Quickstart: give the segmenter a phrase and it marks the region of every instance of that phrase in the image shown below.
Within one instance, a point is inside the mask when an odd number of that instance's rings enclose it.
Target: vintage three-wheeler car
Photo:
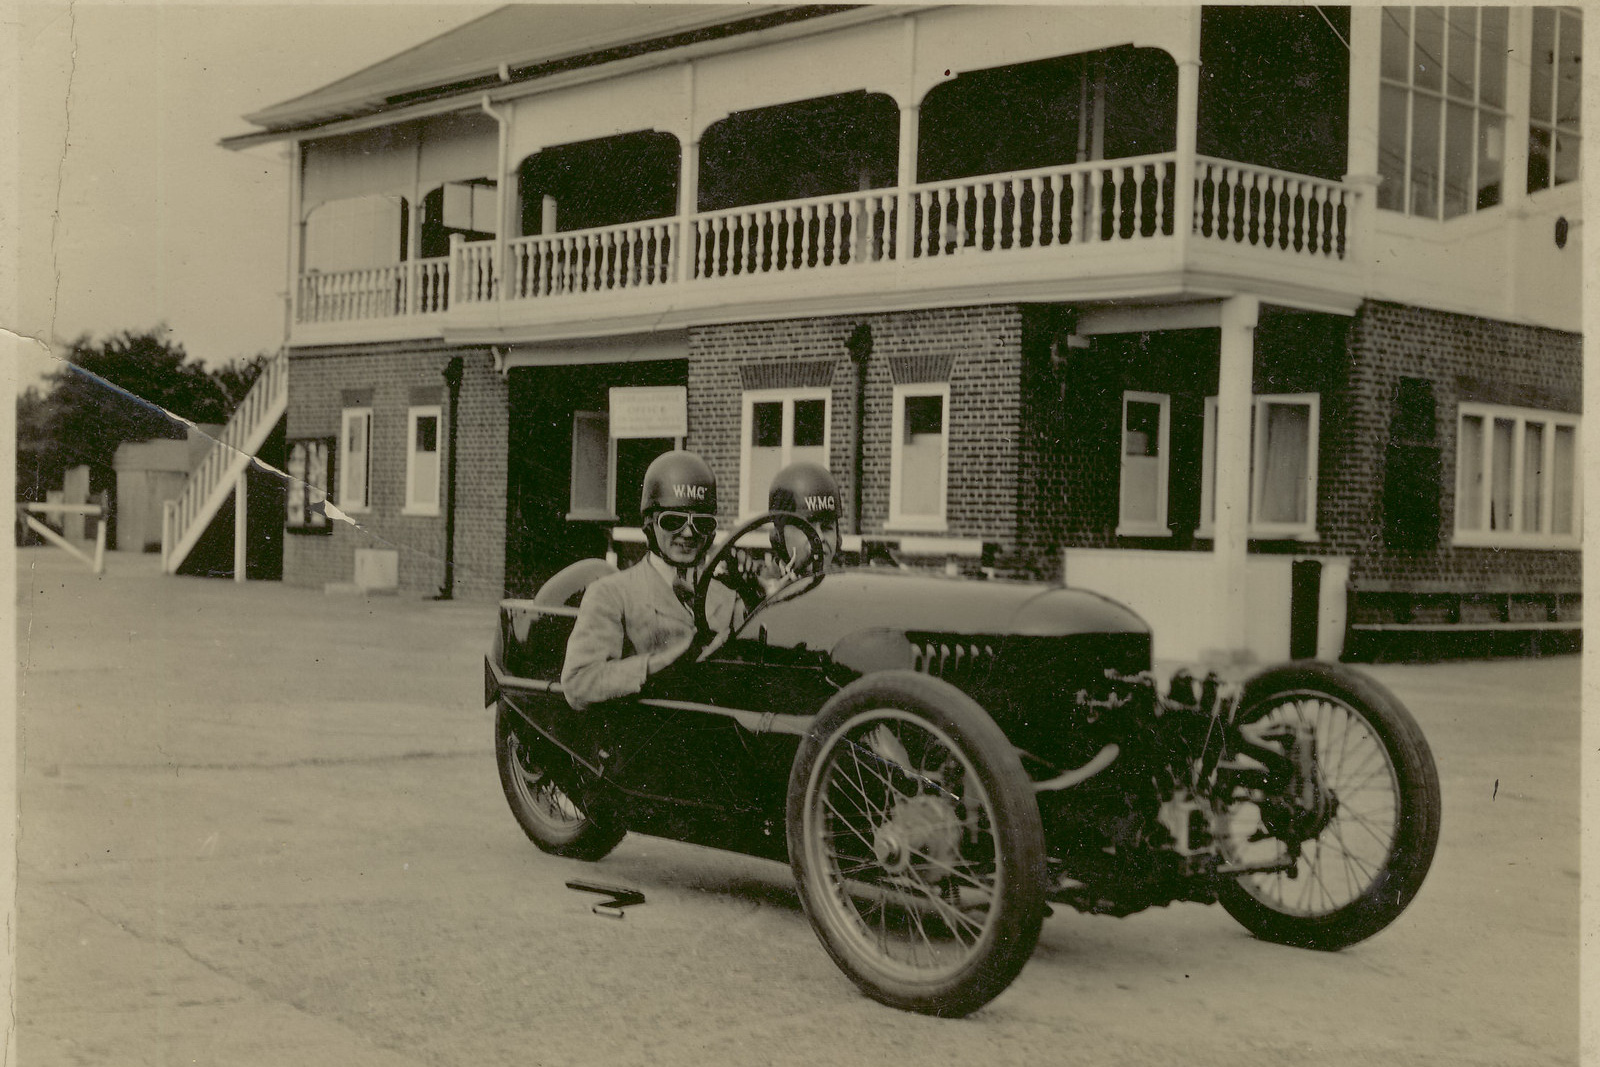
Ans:
[[[1259,938],[1314,949],[1339,950],[1391,924],[1415,896],[1432,860],[1441,818],[1438,776],[1425,738],[1404,706],[1377,682],[1344,666],[1303,660],[1270,668],[1232,685],[1178,671],[1161,693],[1151,670],[1151,630],[1129,609],[1089,591],[1043,584],[949,578],[871,567],[807,573],[771,595],[753,595],[738,631],[655,677],[638,697],[572,710],[560,691],[564,651],[584,585],[612,567],[592,559],[558,574],[531,600],[505,600],[486,672],[486,703],[496,705],[497,758],[505,795],[520,826],[543,851],[597,861],[633,831],[789,862],[804,910],[828,954],[866,994],[896,1007],[952,1017],[976,1010],[1008,987],[1033,952],[1049,902],[1112,916],[1179,901],[1217,902]],[[699,621],[714,572],[732,583],[740,544],[774,516],[763,516],[734,531],[715,551],[696,589]]]

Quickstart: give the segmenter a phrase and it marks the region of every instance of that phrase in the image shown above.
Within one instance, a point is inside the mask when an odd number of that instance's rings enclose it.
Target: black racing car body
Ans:
[[[1238,685],[1176,671],[1163,695],[1151,674],[1151,628],[1128,608],[1089,591],[1052,585],[946,578],[870,567],[804,575],[769,592],[745,580],[739,539],[770,514],[729,535],[704,566],[692,607],[703,644],[649,680],[639,695],[573,710],[561,690],[562,665],[585,585],[612,567],[588,560],[551,579],[533,600],[504,600],[486,672],[485,703],[496,704],[496,761],[510,808],[530,840],[553,855],[598,861],[633,831],[789,862],[807,916],[827,952],[865,993],[892,1006],[944,1015],[965,1015],[999,994],[1018,975],[1037,940],[1047,901],[1114,916],[1180,901],[1216,902],[1263,940],[1334,950],[1368,938],[1396,919],[1419,890],[1438,840],[1438,776],[1419,726],[1388,690],[1348,667],[1304,661],[1264,669]],[[724,580],[748,605],[743,623],[721,643],[705,630],[710,581]],[[811,560],[826,558],[813,529]]]
[[[1150,690],[1116,680],[1133,678],[1151,666],[1151,629],[1127,607],[1089,591],[1033,583],[970,580],[863,567],[815,576],[758,605],[732,637],[700,662],[655,677],[640,697],[574,711],[566,703],[558,680],[577,608],[528,600],[503,601],[493,650],[488,660],[486,702],[502,701],[527,723],[631,797],[629,826],[646,831],[784,860],[782,820],[790,771],[800,740],[821,708],[846,685],[874,672],[908,670],[941,679],[968,694],[987,711],[1021,752],[1032,777],[1042,781],[1085,763],[1103,747],[1107,731],[1097,717],[1112,704],[1130,717]]]

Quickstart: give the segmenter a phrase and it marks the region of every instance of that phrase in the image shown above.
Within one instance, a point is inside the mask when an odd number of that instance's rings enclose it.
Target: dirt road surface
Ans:
[[[244,1067],[790,1064],[1312,1065],[1554,1065],[1578,1061],[1578,661],[1574,659],[1373,668],[1418,715],[1443,774],[1444,828],[1433,872],[1412,908],[1388,932],[1343,953],[1319,954],[1255,942],[1219,908],[1180,904],[1121,920],[1056,911],[1031,962],[1010,990],[968,1020],[942,1021],[892,1011],[862,997],[826,958],[800,911],[786,866],[635,836],[599,865],[554,859],[535,851],[513,822],[498,788],[481,676],[493,605],[334,596],[277,585],[160,577],[152,557],[115,557],[99,579],[54,549],[18,552],[20,809],[17,1021],[22,1064]],[[593,898],[564,888],[576,876],[629,885],[648,897],[619,921],[590,914]]]

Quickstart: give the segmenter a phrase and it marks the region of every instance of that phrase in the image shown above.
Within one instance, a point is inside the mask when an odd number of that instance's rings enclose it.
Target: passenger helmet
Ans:
[[[837,524],[840,510],[840,493],[835,479],[827,469],[816,463],[801,461],[786,466],[775,475],[768,493],[768,510],[783,516],[795,516],[806,520],[818,528],[823,537],[827,560],[839,549]],[[772,548],[778,559],[788,559],[791,550],[784,535],[786,526],[794,525],[780,516],[774,523],[771,535]],[[797,549],[803,558],[810,551]]]
[[[710,468],[697,454],[684,450],[674,450],[657,457],[646,470],[642,485],[640,511],[647,518],[657,510],[673,510],[714,515],[717,511],[716,480]]]
[[[803,461],[790,464],[775,475],[769,490],[768,510],[796,515],[811,520],[826,516],[837,519],[840,510],[838,485],[830,472],[819,464]]]

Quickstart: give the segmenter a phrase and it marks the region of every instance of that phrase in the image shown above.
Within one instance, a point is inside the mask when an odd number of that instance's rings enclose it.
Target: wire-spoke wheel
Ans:
[[[1272,794],[1236,797],[1226,807],[1223,846],[1227,861],[1259,866],[1295,861],[1287,870],[1243,874],[1219,887],[1220,902],[1236,919],[1262,939],[1315,949],[1336,950],[1374,935],[1398,917],[1419,890],[1430,865],[1439,832],[1441,802],[1436,768],[1421,730],[1399,700],[1373,680],[1347,668],[1317,662],[1279,667],[1254,678],[1244,689],[1238,720],[1245,735],[1274,742],[1316,769],[1308,780],[1297,783],[1300,800]]]
[[[857,682],[840,693],[818,717],[795,759],[788,802],[789,852],[807,914],[825,949],[868,995],[893,1006],[938,1015],[966,1015],[1008,987],[1032,953],[1043,916],[1043,849],[1037,804],[1016,753],[987,714],[960,691],[936,679],[908,672],[886,672]]]
[[[544,852],[572,858],[596,861],[611,852],[625,835],[625,828],[605,826],[589,818],[552,774],[552,767],[571,766],[565,753],[526,728],[519,730],[514,723],[516,714],[501,704],[496,717],[496,754],[503,790],[511,810],[527,836]]]

